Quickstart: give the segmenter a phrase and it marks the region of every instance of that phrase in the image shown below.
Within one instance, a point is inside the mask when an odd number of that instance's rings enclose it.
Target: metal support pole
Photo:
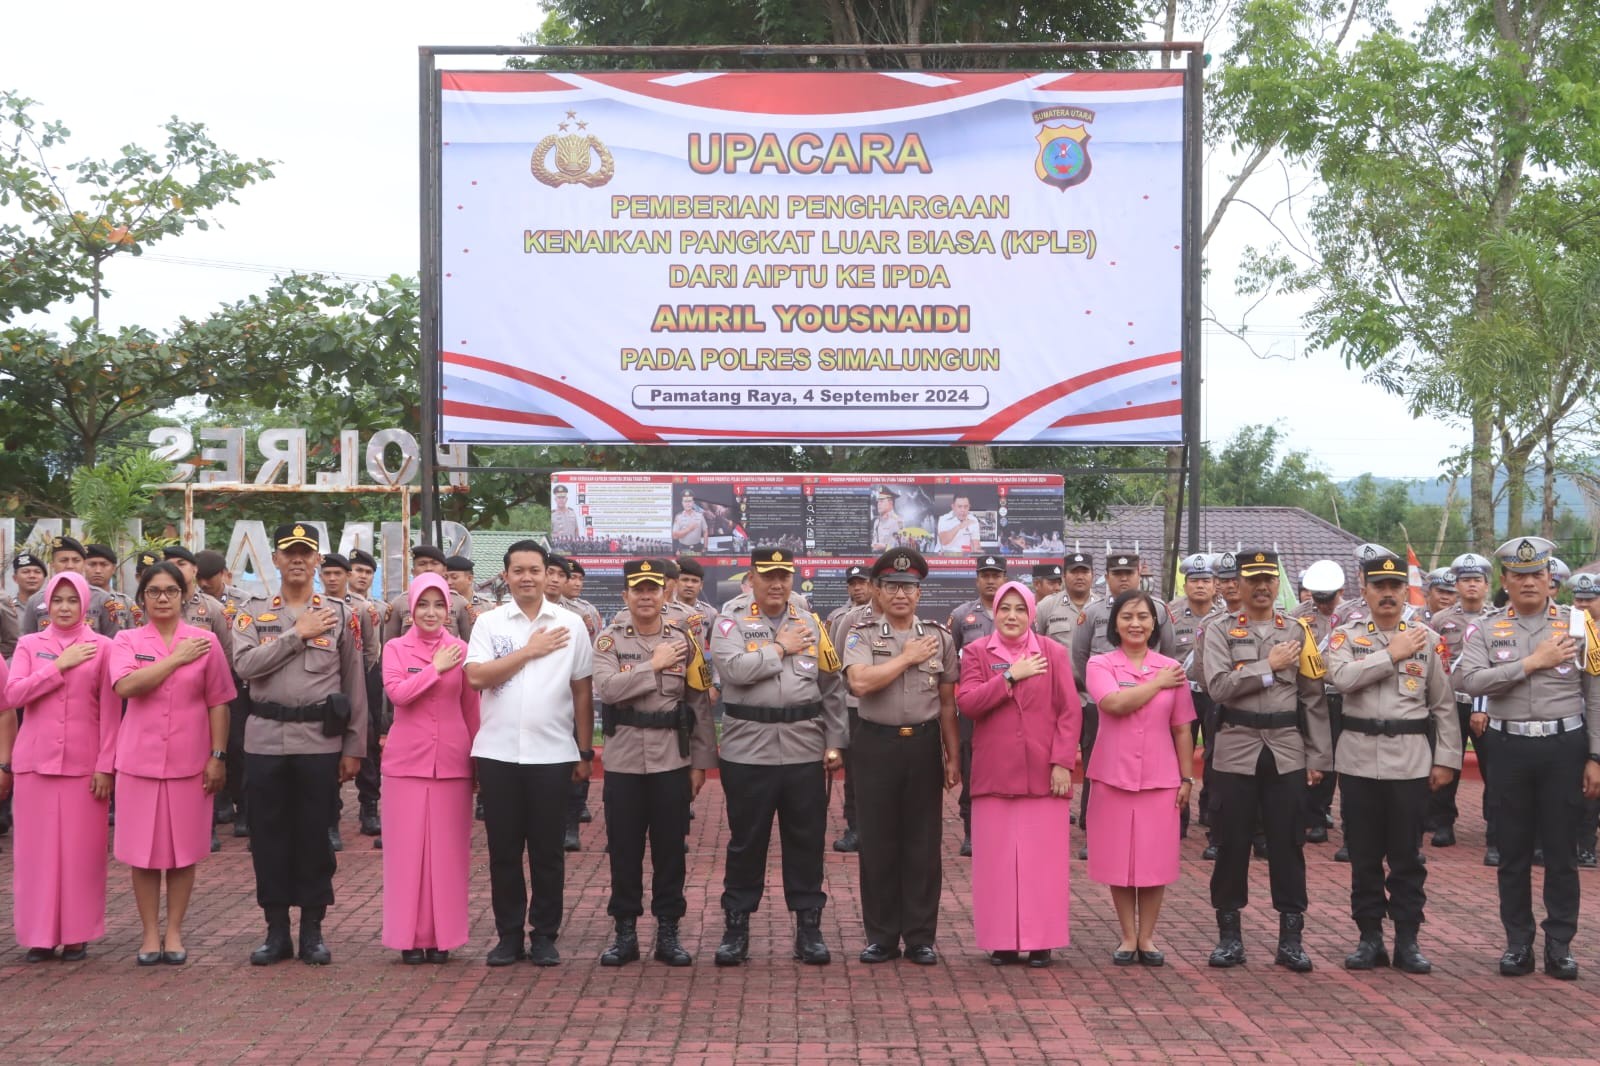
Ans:
[[[1183,268],[1184,330],[1182,369],[1182,433],[1186,450],[1188,523],[1186,552],[1198,552],[1200,536],[1202,452],[1200,416],[1201,404],[1202,313],[1201,292],[1202,264],[1201,227],[1204,208],[1203,113],[1204,55],[1198,47],[1189,51],[1184,81],[1185,123],[1184,263]]]
[[[437,471],[440,384],[438,370],[440,326],[438,312],[440,305],[438,192],[440,168],[439,129],[439,90],[433,50],[423,46],[419,51],[420,128],[419,133],[419,188],[421,212],[420,243],[420,328],[419,361],[420,410],[421,542],[430,545],[437,539],[438,506]]]

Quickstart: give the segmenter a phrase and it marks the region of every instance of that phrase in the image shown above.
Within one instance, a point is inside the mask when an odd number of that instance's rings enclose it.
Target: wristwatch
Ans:
[[[1181,777],[1181,783],[1193,785],[1195,783],[1195,779],[1192,777]]]
[[[1017,681],[1009,668],[1003,672],[1002,677],[1004,681],[1008,684],[1014,685]]]
[[[578,754],[580,759],[585,762],[592,761],[595,757],[595,753],[593,749],[587,750],[580,750]]]
[[[219,760],[225,760],[227,755],[226,751],[220,750],[214,750],[209,753],[211,758]]]

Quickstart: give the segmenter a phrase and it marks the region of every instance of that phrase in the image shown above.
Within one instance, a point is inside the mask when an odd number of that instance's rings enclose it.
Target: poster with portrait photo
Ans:
[[[735,554],[748,550],[748,542],[741,524],[739,507],[733,485],[680,482],[673,485],[672,498],[673,511],[670,524],[673,553],[691,555],[714,554]]]
[[[961,485],[935,487],[932,496],[933,523],[931,527],[932,537],[926,552],[933,554],[972,554],[982,551],[999,549],[999,492],[994,486]]]
[[[933,533],[936,517],[933,498],[928,491],[932,486],[903,483],[884,483],[872,488],[869,514],[871,551],[882,552],[894,547],[912,547],[926,554],[935,539]]]

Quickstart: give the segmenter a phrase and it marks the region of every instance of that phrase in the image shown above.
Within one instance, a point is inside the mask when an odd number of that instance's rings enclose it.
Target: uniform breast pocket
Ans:
[[[334,673],[338,670],[340,662],[337,646],[325,638],[314,638],[307,642],[303,658],[303,664],[307,673],[320,676]]]
[[[1401,670],[1397,676],[1397,691],[1403,696],[1420,696],[1424,690],[1425,682],[1425,667],[1420,661],[1408,660],[1403,665]]]

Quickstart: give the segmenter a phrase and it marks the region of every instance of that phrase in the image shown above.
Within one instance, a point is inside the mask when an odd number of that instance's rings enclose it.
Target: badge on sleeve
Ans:
[[[1342,630],[1334,632],[1331,642],[1331,648],[1336,649],[1342,646],[1345,642],[1347,638],[1347,634]]]
[[[237,616],[235,623],[236,628],[240,631],[245,631],[249,629],[253,621],[252,617],[247,613],[240,611]]]
[[[595,650],[601,652],[608,651],[614,647],[614,639],[608,636],[602,636],[596,641]]]
[[[723,618],[718,623],[717,631],[719,635],[726,636],[735,628],[736,623],[731,619]]]

